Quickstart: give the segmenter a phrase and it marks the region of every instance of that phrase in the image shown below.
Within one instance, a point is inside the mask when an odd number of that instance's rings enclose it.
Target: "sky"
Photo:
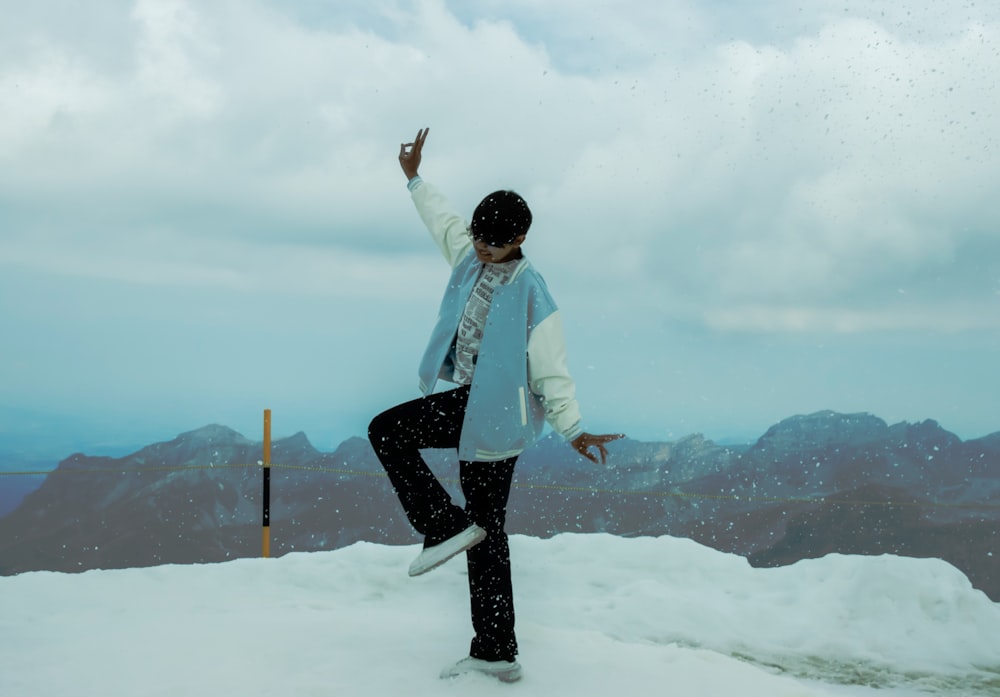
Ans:
[[[487,192],[510,187],[525,196],[535,216],[525,250],[559,303],[586,430],[664,441],[699,432],[714,440],[753,440],[784,417],[824,410],[872,413],[890,422],[934,419],[964,439],[1000,431],[996,395],[1000,390],[1000,215],[994,194],[1000,175],[1000,7],[993,3],[824,0],[741,3],[628,0],[590,2],[507,0],[226,1],[145,0],[0,2],[0,437],[64,447],[57,435],[69,433],[92,455],[124,443],[142,444],[218,422],[259,438],[262,410],[271,408],[276,436],[304,430],[321,451],[365,430],[375,413],[418,395],[416,372],[449,273],[414,212],[397,159],[400,144],[430,126],[421,171],[467,216]]]
[[[546,540],[513,535],[511,543],[522,681],[507,685],[477,674],[441,681],[439,671],[465,655],[471,635],[465,562],[457,558],[427,576],[410,579],[404,571],[419,547],[360,543],[336,551],[203,565],[178,565],[72,574],[34,572],[0,579],[0,691],[14,697],[206,695],[489,695],[602,697],[608,695],[715,697],[732,694],[748,697],[978,697],[996,694],[1000,608],[942,560],[831,555],[776,569],[754,569],[741,557],[720,553],[685,539],[563,534]]]

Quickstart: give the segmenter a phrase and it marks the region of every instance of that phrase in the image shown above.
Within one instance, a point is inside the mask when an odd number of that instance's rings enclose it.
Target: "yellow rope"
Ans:
[[[89,467],[78,469],[64,469],[29,471],[0,471],[0,476],[36,476],[56,474],[66,474],[119,473],[123,474],[132,473],[193,470],[204,470],[230,468],[245,468],[261,466],[256,464],[230,464],[177,466],[161,466],[133,468]]]

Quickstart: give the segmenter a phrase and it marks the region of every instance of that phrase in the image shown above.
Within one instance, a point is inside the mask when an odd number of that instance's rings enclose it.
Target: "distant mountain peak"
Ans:
[[[296,453],[301,456],[318,454],[318,452],[309,440],[307,436],[304,432],[300,431],[291,436],[274,441],[273,446],[276,455],[279,454],[283,457],[287,457],[288,453]]]
[[[218,424],[209,424],[198,429],[182,433],[177,437],[176,441],[187,442],[218,443],[236,445],[243,445],[251,443],[251,441],[238,432],[226,426]]]
[[[311,447],[312,445],[304,431],[299,431],[292,435],[275,441],[276,443],[280,443],[296,447],[305,445]]]
[[[770,428],[757,442],[756,448],[766,447],[770,444],[780,443],[802,447],[816,447],[836,442],[857,444],[879,440],[887,436],[889,428],[884,420],[865,412],[848,414],[826,410],[806,415],[798,415],[787,418]]]

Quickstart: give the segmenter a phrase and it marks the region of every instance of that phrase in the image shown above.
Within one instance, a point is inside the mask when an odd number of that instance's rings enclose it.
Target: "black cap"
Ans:
[[[471,224],[471,233],[473,238],[495,246],[502,246],[511,242],[520,235],[526,234],[532,222],[532,215],[524,199],[513,191],[501,190],[490,194],[483,199],[474,211]]]

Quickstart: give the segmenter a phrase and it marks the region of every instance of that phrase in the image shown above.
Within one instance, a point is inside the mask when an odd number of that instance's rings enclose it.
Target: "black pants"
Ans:
[[[411,524],[425,539],[425,545],[437,544],[476,522],[487,531],[487,538],[467,552],[472,621],[474,634],[469,655],[485,660],[514,660],[517,650],[514,628],[514,614],[508,539],[504,529],[506,509],[516,457],[494,462],[460,461],[460,483],[467,502],[464,510],[455,504],[419,454],[421,448],[457,448],[470,388],[465,386],[447,392],[437,393],[392,408],[375,417],[369,427],[369,439],[390,480]]]

